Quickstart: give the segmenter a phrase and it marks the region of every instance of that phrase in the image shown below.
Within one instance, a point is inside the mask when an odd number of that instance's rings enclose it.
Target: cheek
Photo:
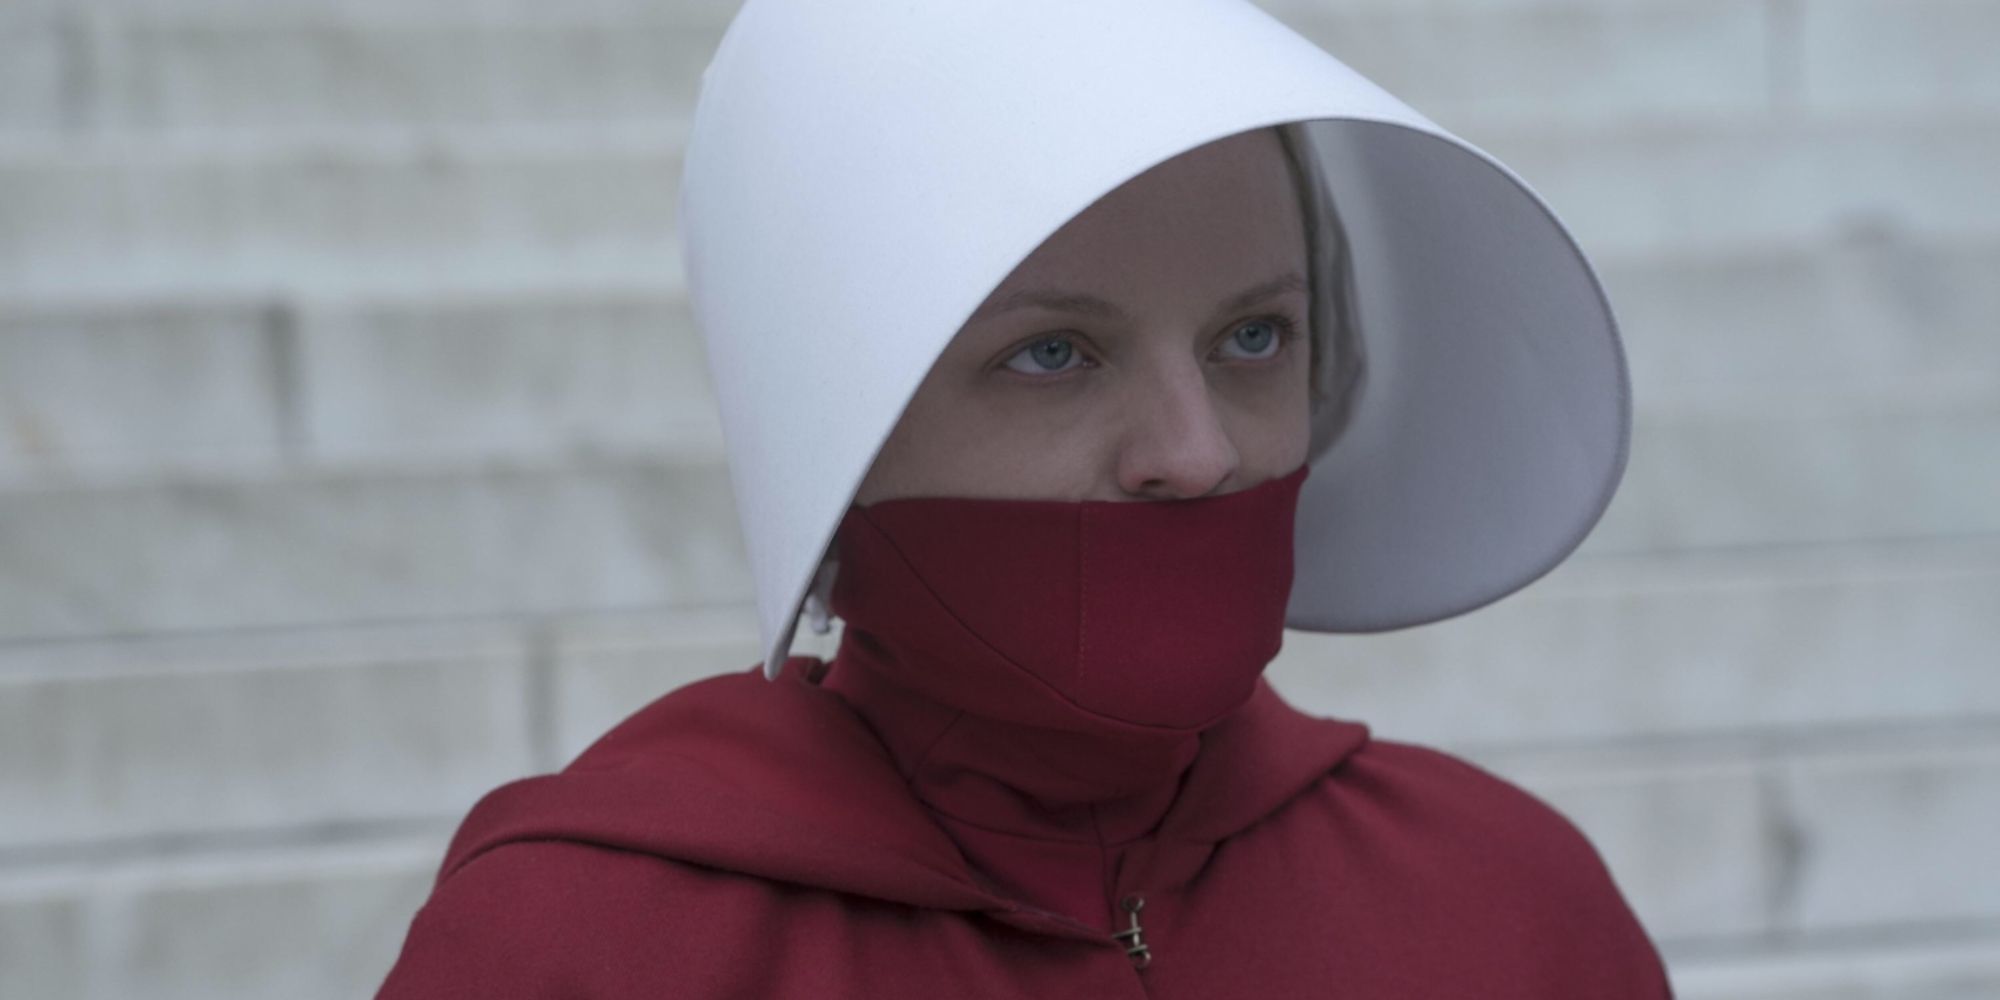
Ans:
[[[1092,401],[1082,395],[1017,391],[1009,393],[918,393],[882,448],[857,497],[863,503],[895,496],[974,496],[1037,498],[1075,496],[1087,492],[1106,446],[1101,431],[1114,425],[1091,411]]]
[[[1035,498],[1075,497],[1093,493],[1119,424],[1114,413],[1104,412],[1112,397],[1084,386],[1074,391],[1036,389],[997,393],[965,409],[956,419],[966,432],[954,447],[950,461],[973,464],[964,477],[979,479],[984,495]]]
[[[1260,474],[1275,475],[1291,471],[1306,460],[1311,434],[1311,408],[1308,379],[1302,363],[1274,371],[1250,374],[1225,388],[1231,398],[1231,436],[1244,466]]]

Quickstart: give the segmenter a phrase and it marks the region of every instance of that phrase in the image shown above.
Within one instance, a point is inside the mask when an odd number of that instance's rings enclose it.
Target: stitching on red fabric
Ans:
[[[937,735],[920,751],[912,765],[912,773],[920,771],[931,755],[935,750],[966,716],[966,711],[958,710],[947,724],[941,728]]]
[[[998,650],[957,615],[915,568],[908,557],[889,534],[869,516],[866,508],[859,508],[864,520],[910,572],[938,610],[996,658],[1018,671],[1065,705],[1094,717],[1127,726],[1146,733],[1183,734],[1203,729],[1234,711],[1234,707],[1190,727],[1168,726],[1144,723],[1118,717],[1079,704],[1051,684]],[[1080,519],[1083,511],[1079,508],[1077,514]]]
[[[1053,843],[1069,845],[1090,845],[1101,839],[1088,836],[1080,836],[1074,839],[1040,833],[1025,833],[984,823],[956,813],[917,792],[918,799],[934,812],[960,825],[991,835],[1038,843]]]
[[[1100,858],[1100,873],[1101,885],[1107,896],[1107,901],[1113,908],[1113,921],[1115,927],[1115,920],[1117,889],[1117,874],[1114,869],[1111,852],[1107,845],[1099,815],[1099,806],[1093,803],[1089,808],[1091,821]],[[1169,812],[1178,799],[1178,793],[1174,801],[1169,806]]]
[[[1075,509],[1077,604],[1076,614],[1077,624],[1077,661],[1079,666],[1087,661],[1086,652],[1087,646],[1086,637],[1088,633],[1086,620],[1088,575],[1085,570],[1086,520],[1085,508],[1079,505]]]

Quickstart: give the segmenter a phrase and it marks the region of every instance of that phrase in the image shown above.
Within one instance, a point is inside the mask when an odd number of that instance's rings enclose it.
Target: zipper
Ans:
[[[1121,901],[1121,908],[1128,914],[1129,928],[1114,933],[1113,937],[1122,944],[1135,969],[1145,970],[1151,963],[1150,947],[1145,943],[1140,918],[1140,912],[1146,903],[1142,894],[1129,893]]]

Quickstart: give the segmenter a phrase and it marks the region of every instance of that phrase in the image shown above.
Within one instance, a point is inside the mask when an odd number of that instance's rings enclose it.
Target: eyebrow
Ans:
[[[1035,307],[1058,311],[1115,319],[1125,319],[1125,312],[1114,303],[1087,293],[1046,289],[1031,289],[1013,292],[989,304],[974,315],[980,318],[988,318],[1018,309]],[[1295,270],[1248,288],[1229,298],[1218,307],[1218,314],[1224,314],[1239,310],[1284,293],[1307,291],[1307,283]]]

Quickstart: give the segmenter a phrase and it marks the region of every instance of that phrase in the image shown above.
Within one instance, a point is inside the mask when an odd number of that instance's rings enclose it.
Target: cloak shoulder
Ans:
[[[1346,897],[1367,921],[1340,929],[1345,936],[1379,937],[1388,953],[1409,950],[1408,961],[1422,963],[1425,950],[1458,949],[1454,963],[1507,970],[1530,995],[1546,997],[1609,997],[1656,1000],[1673,996],[1663,961],[1598,851],[1582,830],[1544,800],[1520,786],[1452,753],[1421,745],[1374,738],[1299,803],[1301,815],[1287,818],[1291,835],[1343,844],[1346,859],[1335,867]],[[1429,967],[1437,968],[1437,950],[1432,950]]]
[[[412,920],[400,957],[377,994],[379,1000],[522,1000],[643,995],[667,982],[686,986],[685,995],[726,995],[725,974],[742,959],[733,949],[717,950],[712,942],[754,940],[764,915],[751,881],[662,858],[576,841],[515,841],[483,853],[445,878]]]

